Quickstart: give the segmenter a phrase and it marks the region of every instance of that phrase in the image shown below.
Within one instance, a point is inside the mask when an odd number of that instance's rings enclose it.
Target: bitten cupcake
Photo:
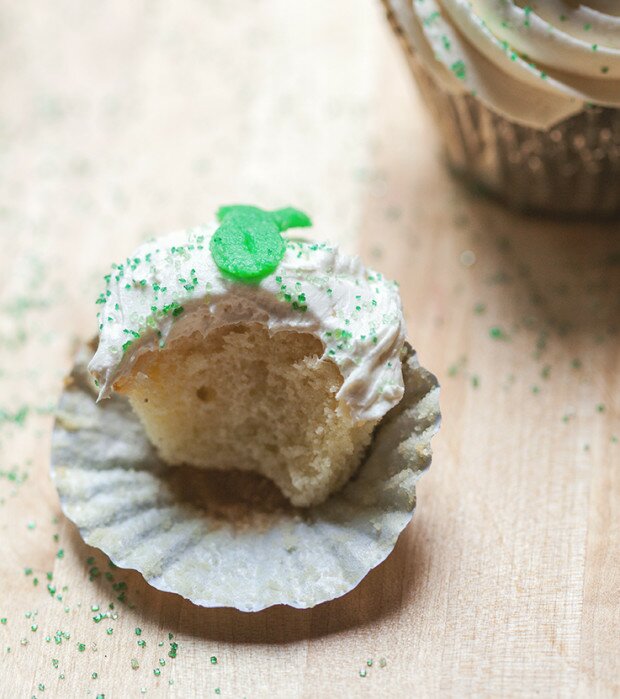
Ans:
[[[308,216],[293,208],[268,211],[247,205],[220,208],[214,223],[173,233],[143,244],[122,263],[114,264],[98,300],[99,336],[79,350],[60,399],[52,437],[51,470],[63,509],[88,544],[102,549],[118,567],[137,569],[154,588],[179,594],[201,606],[256,611],[279,603],[305,609],[347,593],[388,556],[415,511],[417,482],[432,462],[431,439],[440,427],[438,380],[422,366],[406,339],[398,285],[329,245],[296,238],[294,229],[311,225]]]
[[[254,471],[271,479],[294,506],[317,505],[346,482],[358,466],[379,420],[402,399],[404,389],[401,360],[406,335],[397,285],[328,245],[282,238],[286,229],[311,225],[307,216],[293,208],[269,212],[252,206],[222,207],[214,224],[173,233],[141,245],[127,260],[114,266],[99,300],[100,344],[88,368],[100,384],[100,400],[115,392],[126,396],[163,461],[171,465],[186,464],[201,468]]]
[[[515,207],[567,214],[610,215],[620,213],[620,8],[617,3],[603,0],[576,3],[563,0],[523,3],[512,0],[384,0],[391,20],[401,39],[421,92],[433,111],[443,137],[448,159],[453,168]]]

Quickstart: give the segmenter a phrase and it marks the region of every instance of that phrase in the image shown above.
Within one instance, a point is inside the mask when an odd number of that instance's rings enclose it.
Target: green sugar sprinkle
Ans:
[[[138,627],[136,627],[135,629],[135,633],[138,637],[139,636],[142,634],[142,629]]]
[[[216,656],[211,656],[210,660],[211,664],[216,665],[218,661]]]
[[[465,80],[466,76],[466,66],[463,60],[458,60],[451,65],[451,69],[457,79],[461,80]]]
[[[498,326],[494,326],[489,329],[489,335],[492,339],[497,340],[507,340],[508,336],[503,329]]]
[[[240,205],[220,207],[216,215],[221,224],[210,241],[210,251],[217,266],[223,274],[237,281],[249,283],[256,282],[274,271],[284,256],[287,244],[280,233],[290,228],[305,227],[312,225],[309,217],[301,211],[290,207],[273,211],[267,211],[254,206]]]
[[[21,426],[24,424],[29,412],[29,408],[27,406],[23,406],[14,413],[8,412],[1,408],[0,409],[0,423],[12,423]]]

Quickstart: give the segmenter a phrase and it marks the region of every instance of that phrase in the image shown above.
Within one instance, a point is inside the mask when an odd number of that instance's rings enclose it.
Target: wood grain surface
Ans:
[[[5,697],[278,697],[608,697],[620,695],[620,226],[519,217],[469,192],[447,174],[439,157],[439,144],[378,4],[370,0],[317,0],[313,2],[217,0],[4,1],[0,5],[0,542],[0,696]],[[434,463],[418,489],[418,511],[390,558],[344,598],[303,612],[281,607],[254,614],[196,608],[181,598],[151,590],[137,573],[110,568],[103,553],[87,548],[62,514],[48,472],[52,411],[76,343],[95,331],[95,300],[109,264],[147,236],[208,220],[218,204],[236,201],[305,207],[316,220],[316,236],[337,241],[401,283],[411,342],[442,384],[443,429],[434,442]]]

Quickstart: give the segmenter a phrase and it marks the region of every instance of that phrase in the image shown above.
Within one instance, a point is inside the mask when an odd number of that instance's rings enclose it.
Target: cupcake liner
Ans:
[[[432,112],[443,139],[447,158],[452,169],[514,208],[563,215],[576,214],[580,215],[611,216],[620,213],[620,110],[606,107],[589,107],[545,130],[520,125],[498,114],[470,94],[453,94],[440,87],[417,58],[389,5],[389,0],[384,0],[390,21],[405,50],[407,58],[423,98]]]
[[[415,483],[431,463],[430,440],[439,428],[438,380],[419,365],[415,352],[407,346],[403,364],[405,395],[378,425],[368,452],[355,478],[322,505],[305,509],[293,508],[270,481],[250,473],[206,471],[189,467],[170,467],[160,460],[126,399],[118,395],[96,404],[97,390],[86,369],[93,347],[81,349],[61,398],[52,437],[51,469],[64,513],[76,524],[84,541],[103,550],[118,567],[137,569],[154,588],[182,595],[197,605],[208,607],[233,607],[243,611],[257,611],[279,603],[305,609],[342,595],[354,588],[368,572],[386,558],[412,516],[416,502]]]

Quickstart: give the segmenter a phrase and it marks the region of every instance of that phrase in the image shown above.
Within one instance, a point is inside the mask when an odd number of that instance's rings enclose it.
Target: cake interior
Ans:
[[[284,331],[271,334],[259,324],[221,326],[206,335],[198,333],[175,340],[161,349],[145,353],[138,357],[131,374],[115,383],[115,389],[127,396],[162,458],[170,464],[187,464],[202,468],[251,470],[270,478],[295,506],[307,506],[320,503],[347,481],[355,470],[370,439],[375,422],[354,420],[346,404],[335,396],[344,381],[335,363],[321,359],[324,347],[318,338],[306,333]]]

